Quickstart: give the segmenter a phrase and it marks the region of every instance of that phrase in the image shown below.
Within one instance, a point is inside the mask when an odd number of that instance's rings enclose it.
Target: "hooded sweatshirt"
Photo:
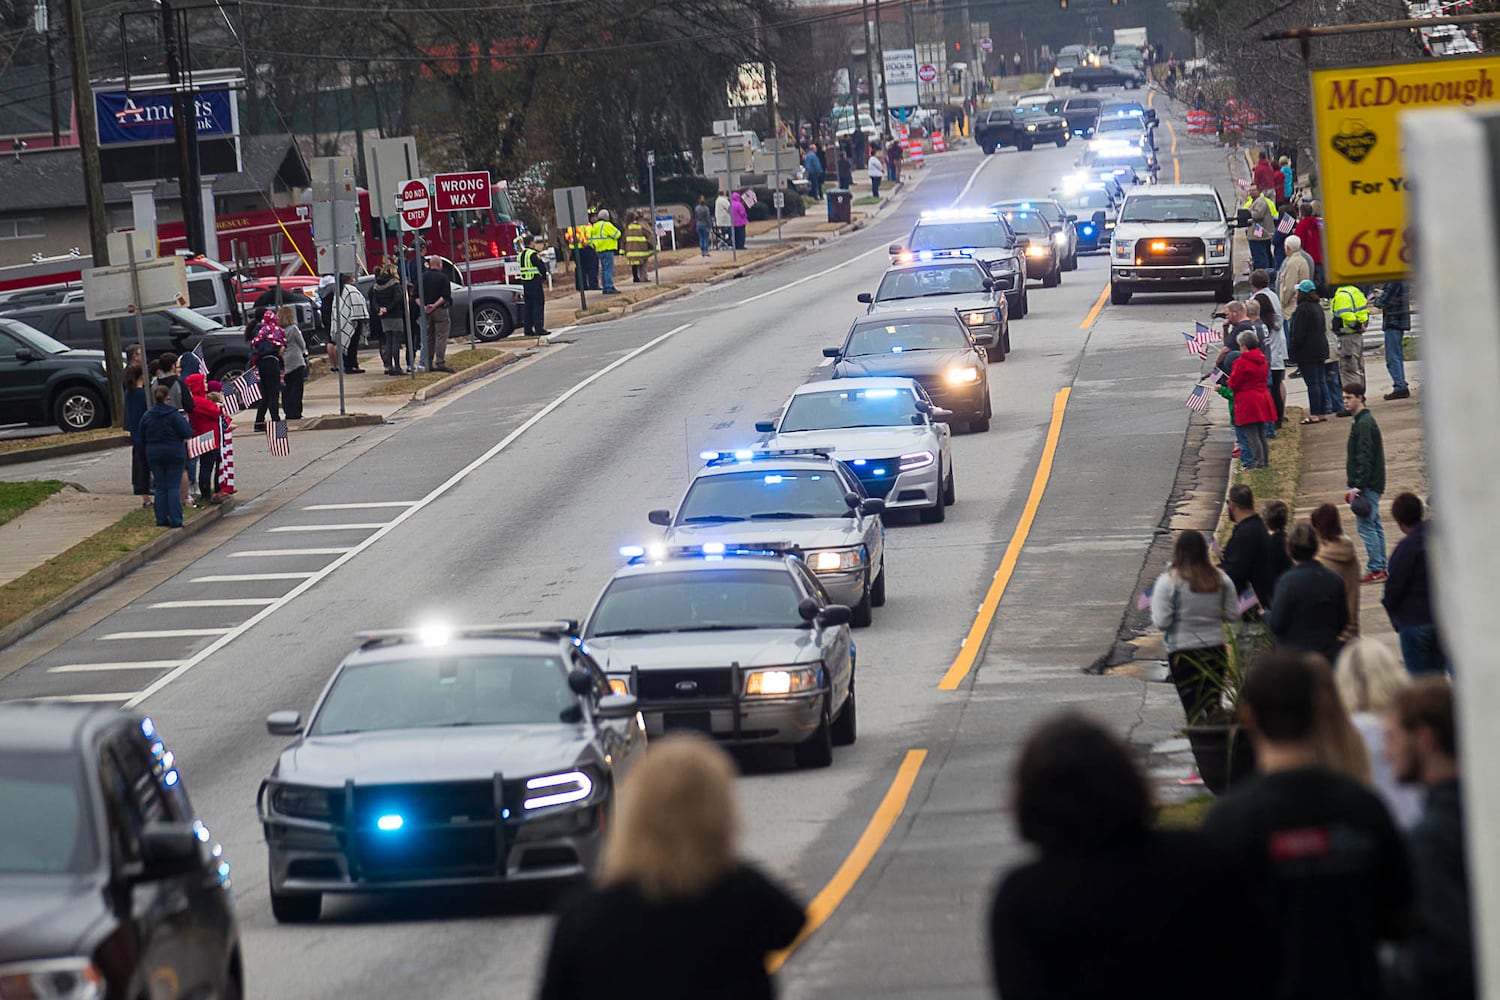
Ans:
[[[188,415],[189,423],[194,437],[211,431],[218,433],[220,421],[220,409],[218,404],[207,398],[207,381],[204,375],[198,373],[186,377],[183,381],[193,397],[193,408]]]
[[[1345,535],[1332,540],[1320,540],[1316,559],[1340,577],[1345,586],[1350,622],[1346,634],[1348,638],[1358,634],[1360,605],[1360,564],[1352,541]]]

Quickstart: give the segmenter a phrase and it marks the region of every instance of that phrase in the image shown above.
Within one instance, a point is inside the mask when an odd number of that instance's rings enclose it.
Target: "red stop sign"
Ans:
[[[936,66],[930,63],[923,63],[918,68],[918,76],[920,81],[926,83],[931,83],[935,81],[937,77],[937,70]]]
[[[424,179],[413,179],[406,182],[400,190],[400,215],[403,228],[407,230],[417,230],[429,228],[432,222],[432,201]]]

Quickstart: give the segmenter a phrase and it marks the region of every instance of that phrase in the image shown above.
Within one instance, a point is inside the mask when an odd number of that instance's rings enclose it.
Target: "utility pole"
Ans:
[[[37,0],[34,10],[34,22],[35,30],[42,35],[45,43],[47,61],[52,144],[54,148],[60,146],[60,117],[58,100],[56,53],[55,46],[56,36],[50,27],[48,0]]]
[[[82,0],[66,0],[66,23],[69,40],[73,95],[88,217],[93,267],[109,265],[108,234],[103,191],[94,100],[90,85]],[[101,321],[105,365],[110,392],[109,405],[115,427],[124,427],[122,348],[117,321],[110,319]]]
[[[888,99],[887,83],[884,71],[884,52],[881,27],[881,15],[880,6],[881,0],[875,0],[875,22],[876,42],[881,70],[881,96],[884,119],[880,120],[882,127],[890,117],[892,112]]]
[[[869,0],[861,0],[867,74],[866,81],[872,121],[877,136],[883,136],[885,132],[874,119],[874,80],[873,41],[871,37],[869,15]],[[856,131],[860,128],[858,120],[858,95],[856,86],[853,97],[854,109],[854,119]]]
[[[904,0],[903,7],[909,43],[911,48],[915,51],[917,47],[917,40],[913,10],[913,0]]]
[[[169,0],[160,0],[163,38],[168,79],[173,95],[174,128],[179,162],[179,198],[184,220],[184,230],[188,249],[195,253],[208,253],[213,248],[207,247],[207,237],[204,231],[197,136],[197,114],[196,103],[183,84],[183,71],[179,50],[179,23]]]

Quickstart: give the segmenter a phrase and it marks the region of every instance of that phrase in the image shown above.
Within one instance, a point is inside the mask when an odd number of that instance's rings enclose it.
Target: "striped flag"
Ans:
[[[1239,594],[1238,605],[1238,610],[1242,615],[1259,606],[1260,603],[1253,589],[1248,588]]]
[[[287,423],[284,419],[275,421],[268,421],[266,431],[270,455],[281,457],[289,457],[289,443]]]
[[[1209,345],[1220,339],[1213,329],[1206,325],[1200,322],[1195,322],[1194,341],[1206,350]]]
[[[187,453],[189,458],[197,458],[216,449],[216,433],[211,430],[191,438],[187,442]]]
[[[1216,385],[1225,381],[1225,377],[1223,371],[1216,366],[1207,377],[1210,385]]]
[[[239,399],[242,408],[257,402],[262,398],[262,391],[257,373],[252,369],[238,376],[231,384],[235,394]]]
[[[1182,335],[1185,339],[1186,348],[1188,353],[1202,360],[1206,360],[1207,355],[1206,350],[1195,338],[1193,334],[1183,332]]]
[[[1209,396],[1205,386],[1200,384],[1195,386],[1185,401],[1185,405],[1190,409],[1201,413],[1206,412],[1209,406]]]
[[[223,401],[220,405],[221,412],[227,417],[232,417],[239,412],[242,408],[239,398],[231,386],[231,391],[224,393],[224,397]]]

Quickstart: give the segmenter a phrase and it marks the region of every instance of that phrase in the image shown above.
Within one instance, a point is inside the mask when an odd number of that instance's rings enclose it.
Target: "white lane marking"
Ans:
[[[289,572],[211,575],[190,579],[191,583],[227,583],[296,580],[306,579],[316,574],[310,570],[302,572]]]
[[[308,511],[330,511],[376,509],[385,508],[399,508],[413,506],[420,501],[387,501],[380,502],[337,503],[309,505],[300,509]]]
[[[123,661],[59,665],[48,669],[47,673],[70,673],[107,672],[133,670],[157,670],[174,668],[180,664],[180,660],[154,660],[150,661]]]
[[[617,369],[692,326],[684,323],[634,349],[568,388],[490,448],[372,535],[308,578],[277,600],[225,634],[132,697],[125,707],[134,708],[297,598],[444,495],[510,446],[538,423],[580,392]]]
[[[315,525],[298,525],[280,526],[267,529],[272,533],[286,533],[332,531],[347,530],[375,530],[384,526],[385,522],[374,522],[372,523],[358,523]]]
[[[984,155],[983,159],[980,163],[971,173],[965,185],[954,199],[952,204],[956,205],[968,192],[977,180],[978,176],[985,168],[988,164],[999,157],[996,155]]]
[[[847,260],[780,286],[769,291],[758,294],[734,303],[735,306],[742,306],[785,291],[806,282],[811,281],[848,266],[877,253],[888,253],[887,245],[878,246]]]
[[[257,607],[264,606],[274,603],[275,598],[232,598],[228,599],[204,599],[167,601],[150,604],[149,609],[173,609],[227,607]]]
[[[114,703],[123,702],[135,696],[135,692],[119,692],[117,693],[101,693],[46,696],[35,697],[22,700],[42,702],[102,703]]]
[[[321,547],[317,548],[285,549],[249,550],[229,553],[226,558],[266,558],[277,557],[346,554],[352,550],[348,547]]]
[[[134,640],[144,640],[160,638],[189,638],[215,636],[220,636],[230,632],[231,628],[169,629],[132,631],[112,633],[101,636],[99,641]]]

